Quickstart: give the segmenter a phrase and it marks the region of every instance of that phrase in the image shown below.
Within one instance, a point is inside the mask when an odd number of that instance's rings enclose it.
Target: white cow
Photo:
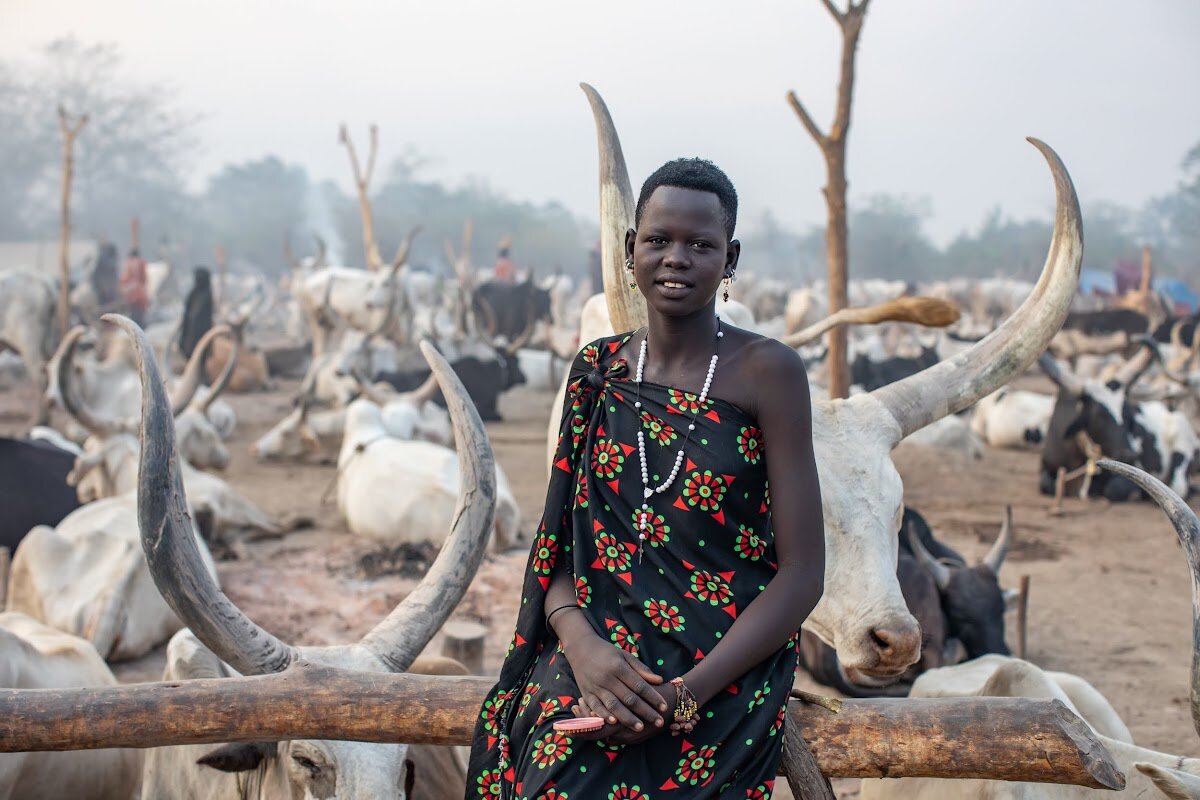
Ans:
[[[492,453],[481,421],[448,364],[428,344],[422,347],[446,394],[461,450],[458,502],[442,550],[418,586],[376,627],[355,644],[317,647],[293,647],[257,626],[221,592],[205,568],[186,510],[186,496],[179,478],[170,411],[146,340],[132,323],[121,322],[139,344],[145,403],[138,497],[144,547],[156,585],[199,643],[216,658],[202,659],[199,646],[180,638],[172,649],[172,665],[188,659],[214,676],[229,674],[216,663],[217,659],[243,675],[279,672],[298,660],[360,671],[387,673],[407,671],[461,600],[484,555],[495,503],[495,476]],[[248,798],[339,798],[353,800],[384,797],[417,800],[408,793],[410,751],[407,745],[307,740],[218,746],[198,762],[194,748],[174,747],[154,751],[145,770],[143,796],[244,800]]]
[[[37,526],[26,535],[13,555],[6,608],[22,612],[49,625],[89,641],[104,658],[112,662],[138,658],[165,641],[182,626],[155,588],[138,538],[137,499],[133,491],[120,496],[99,500],[74,510],[55,527]],[[206,545],[198,536],[196,544],[206,571],[215,578],[215,567]]]
[[[1158,795],[1151,789],[1157,784],[1168,798],[1200,799],[1200,793],[1190,789],[1174,795],[1169,787],[1185,786],[1185,780],[1159,771],[1175,769],[1200,784],[1200,760],[1157,752],[1134,745],[1128,730],[1107,700],[1086,681],[1071,674],[1046,672],[1032,664],[1011,657],[990,655],[963,664],[927,671],[915,681],[910,697],[1018,697],[1057,699],[1081,716],[1091,726],[1128,779],[1126,788],[1119,792],[1066,785],[975,780],[950,780],[926,778],[870,779],[862,781],[861,800],[1086,800],[1108,798],[1150,798]]]
[[[130,800],[136,796],[142,765],[142,752],[128,748],[74,751],[10,753],[0,755],[0,800],[21,800],[25,798],[88,798],[92,800]],[[118,682],[93,646],[85,640],[45,625],[25,614],[11,611],[0,614],[0,687],[11,689],[53,689],[112,686]]]
[[[17,270],[0,270],[0,353],[10,349],[19,354],[29,376],[37,388],[38,403],[32,424],[45,424],[49,414],[49,405],[45,397],[47,382],[45,366],[53,351],[56,337],[56,298],[54,286],[49,280],[39,275]]]
[[[905,603],[896,575],[899,529],[903,508],[903,485],[890,453],[903,438],[947,415],[968,407],[1021,373],[1044,348],[1065,317],[1076,290],[1082,254],[1082,236],[1078,201],[1064,165],[1047,145],[1031,140],[1046,158],[1055,181],[1057,209],[1054,235],[1041,277],[1026,301],[1002,326],[968,350],[901,381],[845,400],[812,399],[813,443],[820,476],[826,535],[825,593],[805,625],[836,650],[842,665],[875,680],[895,679],[920,658],[920,629]],[[624,289],[622,244],[634,204],[615,128],[599,95],[586,86],[596,120],[600,152],[602,240],[606,293],[613,305],[613,323],[622,330],[637,328],[628,290]],[[581,330],[581,343],[613,330]],[[554,405],[552,426],[557,427],[561,403]],[[582,326],[588,324],[589,309],[585,307]]]
[[[1014,390],[1004,387],[979,401],[973,410],[970,424],[972,431],[992,447],[1015,449],[1039,447],[1046,437],[1055,402],[1054,396],[1023,390]]]
[[[350,530],[357,535],[391,543],[432,539],[440,545],[439,536],[448,529],[454,513],[454,499],[459,493],[459,455],[453,450],[430,442],[397,438],[390,433],[379,404],[360,398],[347,407],[343,440],[338,459],[338,506]],[[520,511],[501,467],[495,464],[497,495],[494,528],[494,546],[499,550],[507,549],[519,541]]]

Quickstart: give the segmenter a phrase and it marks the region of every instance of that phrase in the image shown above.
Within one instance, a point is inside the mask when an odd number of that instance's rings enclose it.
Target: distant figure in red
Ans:
[[[516,268],[514,262],[509,258],[510,246],[507,236],[499,245],[498,254],[493,270],[493,280],[506,283],[514,283],[516,278]]]
[[[144,327],[145,313],[149,304],[148,278],[146,261],[140,257],[138,248],[132,248],[123,266],[119,281],[121,297],[124,303],[126,314],[140,326]]]

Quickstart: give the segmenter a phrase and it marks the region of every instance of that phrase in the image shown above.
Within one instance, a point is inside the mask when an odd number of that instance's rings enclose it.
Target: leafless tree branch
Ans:
[[[789,91],[787,97],[789,103],[797,115],[807,131],[821,148],[825,147],[827,141],[827,137],[819,128],[805,108],[797,96],[794,91]]]

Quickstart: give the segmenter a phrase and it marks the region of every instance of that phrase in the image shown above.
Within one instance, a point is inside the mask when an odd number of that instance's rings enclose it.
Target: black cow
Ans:
[[[851,364],[851,383],[859,385],[868,392],[915,374],[935,364],[940,360],[936,348],[923,347],[920,355],[914,358],[906,357],[891,357],[878,362],[872,361],[864,354],[859,354]]]
[[[499,421],[498,398],[503,391],[527,380],[519,368],[516,356],[499,350],[494,359],[485,359],[475,356],[463,356],[452,362],[451,366],[461,381],[476,407],[481,418],[486,421]],[[379,371],[373,378],[377,381],[385,381],[399,391],[405,392],[414,390],[423,384],[432,372],[427,368],[415,368],[396,371]],[[439,388],[433,400],[444,408],[446,404]]]
[[[1007,510],[1005,522],[991,550],[979,564],[970,567],[959,553],[937,540],[923,516],[915,510],[906,507],[902,518],[897,576],[907,605],[920,624],[922,632],[921,660],[907,670],[897,683],[887,686],[874,686],[855,683],[838,662],[835,651],[806,630],[802,634],[800,653],[801,663],[816,680],[852,697],[906,696],[917,675],[926,670],[957,662],[960,643],[968,659],[991,653],[1010,655],[1004,637],[1005,596],[999,584],[998,573],[1011,542],[1011,508]]]
[[[475,288],[473,295],[474,310],[482,331],[490,338],[494,340],[502,336],[510,343],[526,338],[538,321],[549,321],[551,317],[551,300],[549,291],[538,287],[531,277],[520,283],[493,281],[483,282]]]
[[[1101,309],[1103,310],[1070,312],[1062,326],[1062,330],[1074,330],[1086,335],[1100,335],[1124,332],[1132,336],[1146,333],[1150,326],[1148,316],[1132,309]]]
[[[67,476],[74,466],[75,455],[45,442],[0,437],[0,541],[0,545],[14,550],[27,533],[37,525],[55,526],[66,516],[80,505],[75,489],[67,484]]]

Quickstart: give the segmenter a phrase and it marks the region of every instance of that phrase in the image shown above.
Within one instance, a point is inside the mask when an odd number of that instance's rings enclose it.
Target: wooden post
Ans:
[[[72,120],[64,107],[59,106],[58,111],[60,130],[63,136],[63,172],[61,202],[60,241],[60,288],[58,302],[60,337],[65,338],[69,328],[69,286],[70,200],[74,166],[73,152],[75,140],[88,121],[90,115],[84,114]]]
[[[785,725],[781,770],[786,777],[795,800],[837,800],[828,779],[822,773],[819,765],[800,732],[794,725]]]
[[[1018,636],[1016,654],[1017,658],[1025,659],[1027,651],[1027,626],[1028,604],[1031,581],[1031,575],[1021,575],[1017,611],[1017,630]]]
[[[214,258],[218,273],[217,290],[217,296],[214,304],[217,309],[221,309],[227,298],[226,291],[227,260],[225,251],[220,243],[214,244]]]
[[[140,221],[138,217],[133,217],[131,220],[131,231],[130,250],[138,250],[140,255]]]
[[[141,748],[183,744],[324,739],[464,746],[470,742],[483,700],[494,679],[357,672],[298,661],[282,672],[264,676],[168,682],[78,689],[0,690],[0,752],[91,749],[119,747]],[[954,698],[844,700],[838,712],[800,700],[789,704],[786,727],[800,733],[825,777],[928,777],[1015,780],[1080,785],[1095,788],[1124,788],[1123,778],[1111,755],[1087,725],[1056,699]]]
[[[828,134],[822,132],[793,91],[788,93],[787,99],[804,127],[819,147],[826,162],[827,181],[823,191],[827,206],[827,225],[826,234],[829,304],[829,313],[833,314],[847,306],[848,248],[846,158],[847,133],[850,125],[854,78],[854,59],[860,34],[870,0],[848,0],[847,10],[843,12],[830,0],[820,0],[842,30],[842,48],[837,104],[833,123]],[[844,328],[835,328],[829,332],[829,392],[831,398],[845,398],[849,392],[849,370],[847,360],[847,335]]]
[[[381,270],[383,263],[374,237],[373,217],[370,205],[368,190],[373,171],[377,152],[378,134],[377,126],[373,123],[369,129],[369,148],[365,172],[360,170],[357,154],[344,123],[339,128],[339,140],[347,149],[358,197],[363,230],[364,250],[367,268],[372,271]]]
[[[11,561],[11,553],[8,547],[0,547],[0,613],[6,609],[7,594]]]
[[[483,659],[487,633],[487,627],[476,622],[461,620],[450,620],[442,626],[443,642],[443,655],[463,663],[472,675],[483,675]]]

